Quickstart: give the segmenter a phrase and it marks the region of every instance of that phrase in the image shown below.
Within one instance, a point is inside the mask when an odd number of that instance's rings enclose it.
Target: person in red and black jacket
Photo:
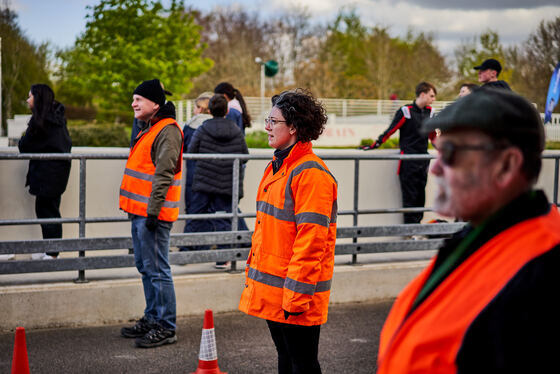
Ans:
[[[428,136],[420,134],[420,129],[424,120],[433,116],[431,105],[436,98],[437,90],[433,84],[426,82],[420,82],[416,88],[416,98],[414,102],[398,109],[388,129],[381,134],[377,140],[370,146],[363,147],[364,150],[376,149],[394,134],[398,129],[400,133],[400,144],[401,154],[427,154],[428,139],[433,139],[433,135]],[[429,160],[402,160],[399,165],[398,172],[401,187],[403,207],[423,207],[425,203],[425,190]],[[421,211],[411,213],[404,213],[404,223],[419,223],[424,215]]]

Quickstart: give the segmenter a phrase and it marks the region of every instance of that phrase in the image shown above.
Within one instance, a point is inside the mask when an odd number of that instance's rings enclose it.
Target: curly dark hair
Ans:
[[[323,132],[328,119],[324,106],[307,90],[299,88],[294,90],[286,91],[272,97],[272,105],[281,111],[287,125],[292,125],[296,128],[297,140],[303,142],[308,142],[317,139]]]

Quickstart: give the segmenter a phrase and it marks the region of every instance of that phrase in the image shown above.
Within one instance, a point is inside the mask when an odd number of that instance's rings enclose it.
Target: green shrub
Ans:
[[[268,141],[268,136],[266,132],[264,131],[253,131],[255,132],[247,133],[245,137],[247,145],[250,148],[269,148]]]
[[[560,142],[558,141],[547,141],[545,147],[545,149],[554,150],[559,150],[560,148]]]
[[[94,123],[83,121],[68,121],[68,128],[72,141],[72,146],[103,147],[128,147],[130,144],[130,128],[123,124],[105,123]]]

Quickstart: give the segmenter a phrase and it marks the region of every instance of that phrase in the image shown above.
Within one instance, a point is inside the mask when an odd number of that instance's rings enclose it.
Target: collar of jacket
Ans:
[[[281,166],[278,171],[279,171],[285,168],[289,168],[292,163],[296,162],[300,158],[308,154],[312,153],[312,142],[298,142],[293,146],[288,156],[284,160]],[[281,177],[283,173],[277,173],[273,174],[274,176],[272,180],[276,180],[276,179]],[[268,167],[272,168],[272,162],[270,162]],[[276,159],[273,157],[273,161]]]
[[[174,104],[170,101],[167,101],[150,120],[149,123],[149,127],[153,126],[155,124],[163,119],[169,118],[176,119],[176,113]]]
[[[312,152],[312,143],[310,142],[302,142],[298,141],[293,147],[289,154],[284,158],[283,167],[284,165],[288,166],[296,160],[303,156],[304,155]]]
[[[411,105],[413,110],[419,112],[427,111],[431,111],[431,107],[432,106],[428,105],[423,108],[420,108],[416,103],[414,100]]]
[[[275,173],[279,170],[283,163],[284,159],[288,156],[295,145],[297,143],[293,144],[287,148],[282,150],[275,150],[274,152],[272,164],[273,168],[273,173]]]

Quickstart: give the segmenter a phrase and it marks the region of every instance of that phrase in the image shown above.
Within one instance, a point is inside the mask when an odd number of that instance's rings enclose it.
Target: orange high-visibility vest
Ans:
[[[434,262],[407,286],[396,300],[382,330],[378,359],[378,373],[457,373],[456,359],[466,332],[476,318],[493,299],[528,262],[552,249],[560,243],[560,215],[556,207],[552,206],[548,214],[524,221],[513,226],[494,237],[482,246],[447,276],[419,306],[408,316],[412,304],[431,273]]]
[[[125,169],[120,189],[119,205],[121,209],[129,213],[146,217],[147,213],[148,202],[152,191],[152,184],[156,168],[151,158],[151,151],[153,143],[160,132],[166,125],[173,125],[181,129],[174,119],[170,118],[166,118],[159,121],[150,128],[135,144],[130,153]],[[158,216],[159,220],[173,222],[178,218],[181,193],[182,165],[182,148],[174,177],[166,195],[165,200]]]
[[[334,264],[334,253],[336,237],[337,187],[336,181],[322,160],[313,153],[311,143],[303,143],[297,142],[275,175],[269,163],[258,189],[256,225],[252,240],[252,246],[246,266],[246,284],[240,300],[239,309],[248,314],[273,321],[301,325],[322,325],[327,319],[329,297]],[[303,312],[300,316],[290,316],[286,321],[283,310],[294,313]]]

